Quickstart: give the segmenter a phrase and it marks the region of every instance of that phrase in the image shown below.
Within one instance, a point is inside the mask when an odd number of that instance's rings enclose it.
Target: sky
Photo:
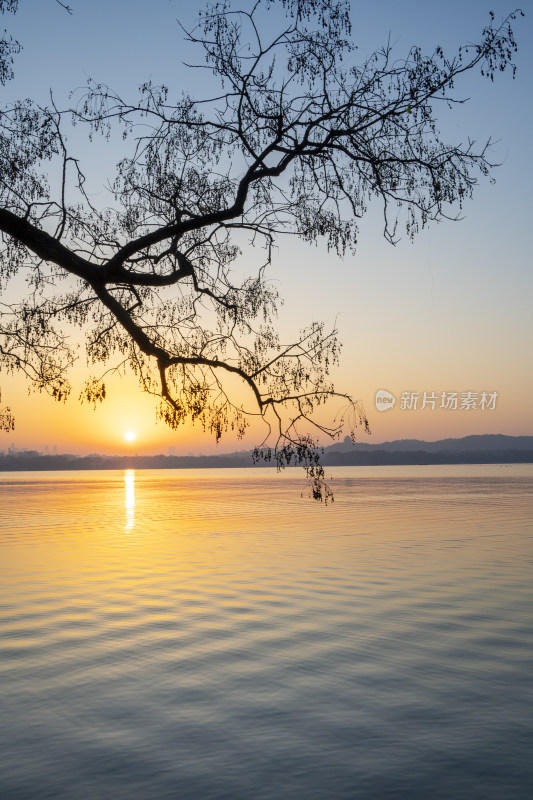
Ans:
[[[435,439],[487,433],[533,435],[532,318],[533,283],[530,248],[532,165],[531,150],[533,67],[533,12],[526,15],[514,24],[518,47],[516,80],[506,73],[493,83],[470,74],[459,91],[469,102],[443,115],[441,127],[451,141],[493,139],[492,159],[502,164],[493,174],[497,182],[482,181],[460,222],[433,224],[412,242],[404,237],[394,248],[383,239],[380,208],[373,206],[361,221],[359,251],[342,259],[319,247],[281,240],[269,277],[285,299],[278,321],[283,337],[317,319],[337,326],[343,346],[341,363],[334,376],[337,388],[362,401],[370,423],[371,437],[360,434],[362,441],[375,442],[404,438]],[[192,57],[176,21],[193,22],[202,3],[171,0],[91,0],[70,0],[71,16],[52,0],[21,0],[18,15],[1,19],[25,47],[15,62],[16,79],[3,90],[12,97],[32,96],[45,102],[51,87],[57,100],[67,99],[69,91],[84,85],[89,76],[133,97],[136,86],[147,79],[202,95],[203,72],[188,73],[181,62]],[[227,437],[217,448],[210,436],[188,426],[175,432],[155,422],[154,404],[128,376],[108,380],[108,399],[96,409],[76,402],[76,391],[65,406],[41,394],[28,394],[24,381],[1,374],[2,405],[9,404],[17,419],[14,433],[0,433],[0,449],[57,447],[58,452],[157,453],[173,448],[176,454],[220,452],[253,447],[260,432],[252,430],[242,443]],[[416,44],[431,52],[437,44],[451,50],[478,37],[491,9],[499,19],[515,8],[505,2],[427,2],[380,0],[352,3],[353,34],[362,59],[390,39],[399,57]],[[93,187],[106,182],[108,165],[120,158],[120,144],[113,141],[107,153],[90,165]],[[395,407],[378,411],[374,395],[381,389],[395,396]],[[456,392],[459,408],[440,409],[441,395]],[[477,407],[460,410],[467,391]],[[127,430],[137,434],[132,443],[124,441]],[[482,393],[494,399],[481,409]],[[80,363],[75,375],[82,381],[85,367]],[[75,139],[74,144],[83,155],[84,143]]]

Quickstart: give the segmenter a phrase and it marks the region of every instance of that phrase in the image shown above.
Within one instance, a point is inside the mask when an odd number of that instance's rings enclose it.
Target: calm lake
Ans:
[[[0,798],[238,800],[344,800],[398,798],[531,800],[533,791],[533,465],[333,468],[335,503],[325,507],[308,499],[302,472],[295,470],[184,470],[0,473]]]

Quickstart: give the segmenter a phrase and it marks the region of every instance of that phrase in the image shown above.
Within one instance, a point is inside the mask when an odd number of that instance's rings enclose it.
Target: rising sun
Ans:
[[[130,442],[134,441],[136,437],[136,433],[135,432],[130,430],[124,433],[124,437],[126,441]]]

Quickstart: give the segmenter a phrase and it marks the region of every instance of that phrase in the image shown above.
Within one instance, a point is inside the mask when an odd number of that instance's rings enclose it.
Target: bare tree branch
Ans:
[[[340,434],[343,424],[367,426],[361,405],[330,385],[329,376],[339,357],[338,335],[316,322],[289,342],[280,342],[274,322],[280,299],[269,284],[265,273],[281,235],[294,235],[311,244],[322,240],[339,255],[356,250],[359,222],[371,202],[382,203],[385,237],[394,244],[403,228],[410,237],[432,220],[457,219],[481,177],[490,175],[489,144],[444,142],[437,128],[438,106],[459,107],[464,101],[456,88],[465,74],[477,69],[491,80],[507,68],[514,74],[515,39],[511,26],[519,10],[498,24],[492,15],[477,44],[468,44],[449,57],[439,46],[428,56],[415,46],[400,59],[388,44],[362,63],[357,63],[347,3],[343,0],[257,0],[239,11],[228,1],[206,6],[195,29],[184,31],[187,41],[200,51],[199,62],[191,67],[208,69],[217,86],[211,97],[197,98],[146,82],[131,103],[106,86],[89,81],[85,92],[75,94],[71,108],[60,109],[52,98],[48,108],[24,100],[0,108],[0,281],[3,286],[23,271],[30,277],[30,297],[0,309],[0,363],[25,372],[36,386],[62,399],[69,393],[68,369],[77,356],[66,335],[69,325],[86,330],[86,359],[108,373],[117,363],[130,365],[144,390],[160,397],[159,415],[174,428],[190,418],[219,437],[229,429],[243,435],[248,418],[261,417],[267,436],[256,452],[282,466],[296,462],[306,467],[317,499],[329,496],[320,462],[320,441]],[[97,209],[87,194],[81,160],[68,151],[68,127],[73,124],[87,128],[90,137],[122,130],[125,153],[110,181],[112,203]],[[5,38],[0,45],[0,83],[10,79],[17,44]],[[340,402],[347,410],[332,425],[322,422],[321,408],[326,401]],[[95,403],[105,397],[104,381],[90,377],[81,395]],[[231,399],[223,376],[239,377],[251,401]],[[237,281],[235,269],[255,254],[260,257],[249,278]],[[0,0],[0,11],[16,11],[16,0]],[[280,27],[274,32],[271,17],[276,12]]]

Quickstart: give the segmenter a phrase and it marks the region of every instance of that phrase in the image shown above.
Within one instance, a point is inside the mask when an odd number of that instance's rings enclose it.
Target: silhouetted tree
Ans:
[[[374,198],[383,204],[385,238],[394,243],[400,225],[412,236],[431,220],[457,217],[481,175],[489,174],[488,143],[479,149],[470,141],[456,145],[443,142],[436,125],[437,108],[461,102],[454,89],[461,76],[477,68],[490,79],[511,66],[516,46],[511,26],[516,12],[497,25],[492,15],[477,44],[466,45],[450,57],[438,46],[429,56],[414,46],[404,58],[394,57],[389,44],[361,63],[355,63],[348,3],[343,0],[258,0],[239,10],[224,0],[202,10],[196,26],[183,34],[202,53],[194,69],[208,70],[219,86],[212,96],[200,99],[171,87],[143,84],[133,103],[92,80],[67,110],[26,101],[5,104],[0,111],[0,184],[1,278],[3,285],[23,271],[29,278],[29,296],[1,309],[0,350],[4,366],[25,372],[34,385],[61,400],[69,394],[68,371],[76,356],[68,334],[73,325],[85,329],[88,363],[104,365],[101,376],[89,379],[81,395],[94,403],[105,398],[104,370],[129,365],[144,390],[160,397],[159,415],[174,429],[189,418],[219,437],[230,428],[243,435],[250,414],[259,415],[267,425],[267,436],[257,452],[281,465],[299,462],[308,468],[316,498],[326,493],[315,445],[321,434],[337,435],[345,422],[367,424],[361,408],[349,397],[335,391],[327,376],[340,351],[336,333],[315,322],[288,343],[280,341],[274,322],[279,298],[265,276],[278,236],[289,233],[307,242],[323,241],[339,255],[356,249],[359,220]],[[112,178],[110,204],[98,208],[86,191],[82,164],[68,149],[67,132],[70,124],[85,125],[92,136],[122,129],[125,153]],[[0,48],[0,80],[9,80],[18,44],[5,35]],[[227,393],[226,376],[237,376],[250,392],[255,408],[245,408]],[[329,426],[316,417],[317,408],[334,397],[342,402],[346,411]],[[256,256],[254,274],[239,282],[235,269]],[[16,10],[17,0],[0,0],[0,11]],[[274,32],[273,11],[284,23]]]
[[[14,420],[11,411],[8,407],[3,407],[5,408],[0,408],[0,429],[8,432],[14,429]],[[1,399],[1,391],[0,393],[0,401]]]

